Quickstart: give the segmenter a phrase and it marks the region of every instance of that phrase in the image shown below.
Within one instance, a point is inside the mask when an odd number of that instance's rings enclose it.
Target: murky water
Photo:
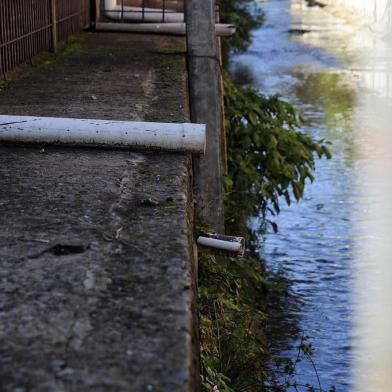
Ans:
[[[376,201],[373,195],[358,191],[361,187],[359,171],[366,163],[356,151],[359,136],[357,119],[362,96],[390,96],[392,91],[392,77],[382,69],[381,76],[363,63],[364,48],[373,46],[375,40],[322,7],[307,7],[305,0],[268,0],[260,4],[266,14],[266,22],[261,29],[254,34],[254,42],[246,53],[233,58],[233,69],[246,69],[251,75],[253,85],[265,94],[279,93],[303,111],[308,121],[302,130],[318,138],[324,138],[332,142],[333,159],[317,161],[316,181],[307,187],[304,200],[282,211],[277,221],[279,228],[279,234],[268,233],[264,237],[260,253],[267,261],[271,270],[281,271],[293,281],[293,290],[300,300],[301,308],[297,315],[301,329],[305,335],[309,335],[316,350],[314,360],[323,389],[327,390],[333,384],[339,392],[350,390],[354,351],[352,347],[353,335],[353,299],[355,270],[359,244],[367,239],[367,234],[361,228],[363,213]],[[302,361],[297,367],[300,383],[319,386],[313,365],[308,361]],[[391,60],[383,58],[377,66],[383,67]],[[297,351],[293,350],[287,354],[294,356]],[[368,117],[367,124],[372,122]]]

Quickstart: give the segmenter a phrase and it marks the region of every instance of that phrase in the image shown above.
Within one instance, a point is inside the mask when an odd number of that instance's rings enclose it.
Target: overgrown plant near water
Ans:
[[[299,201],[303,197],[306,180],[314,181],[315,156],[330,158],[330,153],[324,140],[317,141],[298,130],[303,120],[294,107],[277,96],[267,97],[261,94],[251,87],[237,88],[226,73],[224,80],[225,104],[227,141],[228,173],[225,178],[227,190],[226,199],[226,216],[227,228],[230,232],[244,235],[248,232],[246,224],[249,217],[254,216],[260,216],[265,223],[270,223],[276,232],[278,226],[269,218],[279,213],[282,197],[289,206],[293,200]]]
[[[266,308],[268,296],[284,297],[287,293],[287,285],[269,282],[266,276],[264,263],[255,252],[249,251],[245,258],[219,258],[206,254],[200,258],[198,307],[200,320],[201,359],[201,374],[203,391],[225,392],[254,391],[266,391],[283,392],[289,390],[322,392],[321,384],[317,387],[301,385],[296,381],[296,364],[303,358],[311,359],[312,347],[302,338],[296,359],[282,361],[272,371],[265,329],[268,319]],[[289,204],[294,200],[299,201],[303,196],[306,182],[314,179],[315,156],[329,158],[330,154],[324,141],[317,141],[299,131],[302,120],[295,108],[277,96],[267,97],[250,87],[238,88],[226,73],[224,77],[225,103],[225,123],[227,139],[228,172],[224,179],[226,188],[225,208],[226,228],[229,234],[251,236],[247,223],[250,217],[259,216],[276,230],[276,224],[272,221],[274,216],[279,213],[281,201]],[[245,50],[250,41],[250,31],[262,22],[262,13],[253,14],[248,7],[250,0],[222,0],[222,20],[236,25],[239,33],[231,42],[231,49]]]
[[[230,47],[231,50],[240,51],[245,51],[248,47],[251,41],[251,31],[260,26],[264,20],[264,14],[254,1],[250,0],[220,0],[221,10],[221,18],[224,23],[232,24],[236,26],[236,34],[223,42]]]
[[[330,153],[323,141],[316,141],[298,130],[301,118],[293,107],[276,96],[266,97],[249,87],[237,88],[226,75],[224,81],[228,163],[228,173],[225,179],[227,189],[226,200],[226,226],[232,234],[241,233],[249,238],[247,224],[249,217],[259,215],[266,221],[280,210],[279,204],[282,196],[284,201],[290,205],[293,198],[298,201],[302,198],[306,180],[312,181],[316,155],[330,157]],[[199,299],[202,371],[203,386],[205,391],[235,392],[240,391],[271,391],[280,392],[300,386],[295,377],[296,360],[287,360],[279,365],[279,378],[268,365],[270,359],[264,330],[268,316],[266,312],[266,298],[272,294],[285,296],[287,287],[268,282],[263,261],[253,252],[248,252],[247,257],[242,259],[230,258],[217,261],[213,256],[205,256],[200,261],[200,276]],[[301,340],[299,360],[303,356],[311,361],[311,346]],[[307,391],[318,390],[311,386],[303,386]]]

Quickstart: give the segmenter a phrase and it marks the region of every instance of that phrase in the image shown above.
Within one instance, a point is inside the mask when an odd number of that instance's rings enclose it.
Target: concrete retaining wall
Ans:
[[[44,145],[0,145],[0,392],[197,392],[199,388],[197,321],[195,310],[196,260],[193,253],[193,202],[191,174],[191,158],[188,154],[83,148],[69,148]],[[83,33],[67,56],[60,54],[56,62],[41,65],[0,90],[0,114],[51,116],[169,122],[189,122],[187,107],[185,44],[183,39],[137,35]]]

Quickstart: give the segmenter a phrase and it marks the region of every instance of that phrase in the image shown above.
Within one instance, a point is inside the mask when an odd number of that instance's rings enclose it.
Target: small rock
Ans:
[[[4,293],[8,294],[12,294],[16,292],[17,290],[17,286],[13,285],[10,285],[6,286],[3,290]]]
[[[93,378],[87,377],[83,379],[82,382],[85,385],[91,386],[95,384],[95,382]]]
[[[69,367],[62,369],[58,372],[57,371],[57,376],[61,377],[65,377],[70,376],[74,374],[74,370],[71,368],[67,368]]]
[[[118,256],[118,255],[122,255],[123,254],[123,250],[122,246],[118,246],[114,251],[114,254]]]
[[[56,359],[51,362],[51,366],[52,368],[56,373],[64,369],[65,367],[65,361],[64,361],[60,359]]]
[[[91,99],[95,101],[96,99],[97,101],[97,98],[94,94],[93,96],[92,94]]]
[[[184,383],[187,379],[187,373],[185,371],[181,371],[177,373],[174,376],[176,382],[179,383]]]
[[[86,274],[86,276],[83,282],[83,284],[86,290],[90,290],[94,288],[95,284],[95,277],[93,272],[91,271],[87,271]]]
[[[43,148],[41,148],[39,152],[39,153],[43,154],[41,153],[45,153],[45,149]]]
[[[156,199],[152,198],[147,198],[142,201],[142,205],[149,206],[157,206],[161,203]]]

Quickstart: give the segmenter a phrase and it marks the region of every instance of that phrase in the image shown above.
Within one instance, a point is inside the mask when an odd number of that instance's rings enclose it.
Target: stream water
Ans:
[[[323,390],[328,390],[333,384],[339,392],[351,390],[353,352],[353,312],[354,284],[353,280],[358,244],[367,237],[359,229],[363,211],[369,204],[371,200],[358,191],[358,169],[363,163],[354,151],[357,132],[354,119],[359,107],[360,94],[373,94],[378,84],[389,91],[390,83],[377,79],[374,73],[363,67],[361,58],[366,41],[347,21],[329,13],[327,9],[318,7],[308,7],[304,0],[267,0],[260,5],[266,14],[264,25],[254,33],[254,40],[248,51],[233,58],[232,69],[239,79],[246,74],[252,85],[265,94],[279,93],[303,112],[308,121],[302,130],[318,139],[330,140],[333,160],[317,160],[316,180],[307,186],[304,201],[283,209],[277,220],[280,231],[276,234],[269,232],[263,236],[259,254],[267,261],[269,270],[281,272],[292,281],[292,289],[300,305],[293,315],[298,321],[301,333],[310,336],[315,349],[313,358]],[[319,385],[314,367],[310,361],[305,360],[297,365],[298,381],[303,384]],[[297,340],[279,348],[280,354],[295,357]]]

